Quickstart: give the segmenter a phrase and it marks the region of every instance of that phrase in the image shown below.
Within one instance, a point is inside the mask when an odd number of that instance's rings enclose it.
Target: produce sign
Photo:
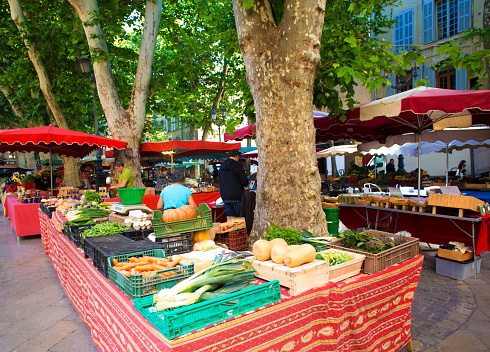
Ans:
[[[89,237],[94,237],[107,235],[118,234],[124,232],[127,228],[118,223],[117,223],[105,222],[107,223],[98,224],[86,230],[82,233],[82,237],[84,238]]]

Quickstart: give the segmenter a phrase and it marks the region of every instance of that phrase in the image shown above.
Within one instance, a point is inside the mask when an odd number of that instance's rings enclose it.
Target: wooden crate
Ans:
[[[367,274],[373,274],[383,270],[393,265],[415,257],[419,252],[419,238],[409,237],[408,241],[402,244],[376,254],[366,252],[358,251],[354,249],[342,247],[342,239],[325,244],[327,248],[332,248],[346,251],[351,253],[355,253],[365,255],[365,259],[363,264],[362,271]],[[370,232],[376,237],[386,236],[395,237],[399,237],[399,235],[381,231],[373,230],[368,230],[365,232]]]
[[[488,183],[478,184],[474,184],[466,183],[465,186],[465,188],[477,188],[479,189],[490,188],[490,184]]]
[[[258,277],[268,281],[277,280],[279,281],[281,285],[289,288],[289,293],[293,296],[300,294],[311,289],[325,285],[329,282],[329,264],[325,261],[316,259],[312,262],[295,268],[290,268],[283,264],[276,264],[270,260],[266,261],[261,261],[255,260],[251,263],[257,272],[256,277]]]
[[[437,213],[437,207],[441,207],[454,208],[459,209],[458,216],[461,217],[463,216],[464,210],[470,210],[478,213],[478,205],[485,203],[481,200],[474,197],[457,195],[441,194],[430,193],[428,200],[428,205],[432,207],[432,213],[435,214]]]
[[[348,278],[356,275],[360,273],[362,266],[366,256],[362,254],[355,253],[351,253],[346,251],[331,248],[326,251],[333,251],[347,253],[354,256],[353,260],[340,264],[329,267],[329,281],[333,282],[337,282],[342,281]]]

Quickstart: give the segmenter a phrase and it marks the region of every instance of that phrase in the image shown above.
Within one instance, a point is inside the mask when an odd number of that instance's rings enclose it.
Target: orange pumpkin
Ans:
[[[162,219],[164,223],[173,222],[178,221],[185,220],[185,214],[183,210],[179,208],[175,209],[167,209],[163,214]]]
[[[185,205],[180,207],[180,209],[185,213],[186,217],[186,219],[192,219],[197,217],[197,213],[195,209],[190,205]]]
[[[193,244],[207,240],[214,240],[215,236],[215,233],[213,228],[209,229],[197,231],[194,231],[192,235],[192,244]]]

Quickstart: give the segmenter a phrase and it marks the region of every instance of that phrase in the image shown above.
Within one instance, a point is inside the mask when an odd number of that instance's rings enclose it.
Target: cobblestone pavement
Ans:
[[[18,242],[8,220],[4,218],[0,209],[0,264],[2,271],[0,278],[0,352],[93,352],[97,351],[92,341],[90,332],[70,303],[59,283],[58,278],[49,259],[44,253],[40,236],[30,236]],[[415,351],[435,352],[471,352],[490,351],[490,254],[482,259],[481,272],[476,279],[472,278],[460,281],[435,274],[435,251],[429,251],[425,244],[420,245],[425,259],[412,310],[412,330],[413,346]]]
[[[477,275],[477,279],[469,278],[463,281],[454,279],[436,274],[436,261],[435,256],[437,252],[429,249],[425,244],[421,244],[421,252],[424,256],[424,263],[412,308],[412,336],[414,351],[441,352],[490,351],[490,298],[488,294],[490,287],[490,254],[482,258],[481,272]]]

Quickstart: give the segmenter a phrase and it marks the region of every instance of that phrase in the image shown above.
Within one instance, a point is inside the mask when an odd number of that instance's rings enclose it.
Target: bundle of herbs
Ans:
[[[342,241],[342,246],[346,248],[350,248],[365,252],[376,254],[388,249],[392,248],[395,246],[393,241],[390,237],[386,236],[379,238],[374,237],[372,233],[367,232],[363,232],[359,233],[357,231],[349,229],[339,236],[344,239]]]
[[[159,311],[178,308],[196,303],[200,301],[212,299],[250,287],[254,285],[255,277],[255,270],[249,261],[245,260],[240,256],[228,259],[225,257],[222,261],[215,264],[206,269],[199,272],[190,277],[171,288],[162,290],[153,297],[155,305],[154,310]]]

